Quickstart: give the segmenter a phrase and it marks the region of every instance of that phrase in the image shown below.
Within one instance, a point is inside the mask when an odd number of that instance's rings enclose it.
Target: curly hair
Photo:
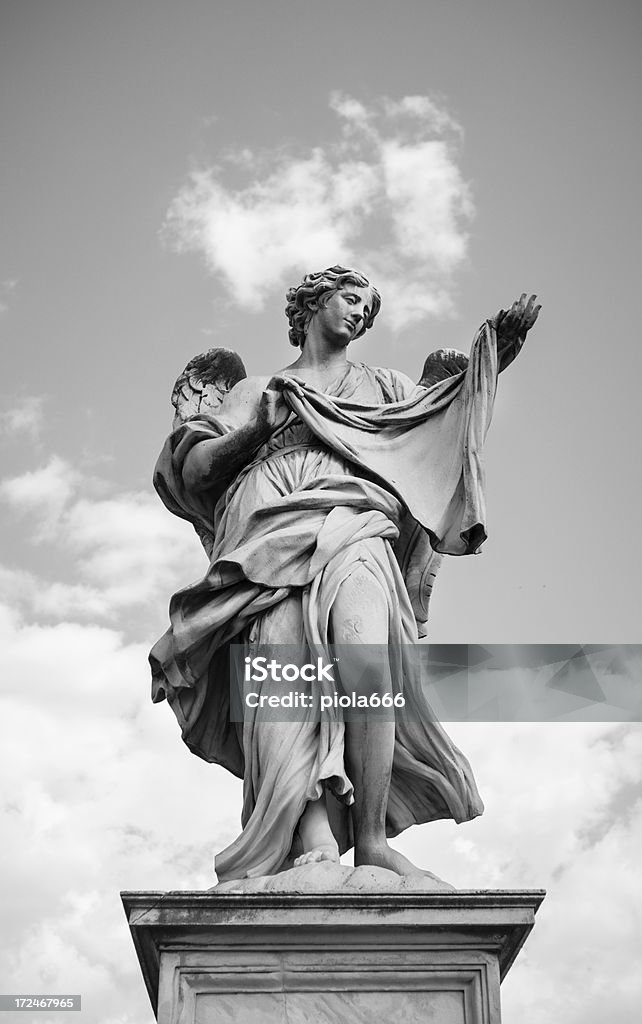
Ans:
[[[361,337],[372,325],[381,305],[381,299],[379,293],[362,274],[355,270],[336,265],[323,271],[306,275],[300,285],[289,289],[286,295],[287,303],[285,310],[290,326],[289,337],[291,345],[302,348],[305,340],[306,329],[312,317],[319,307],[327,302],[333,292],[343,289],[348,284],[358,287],[370,287],[372,291],[372,307],[357,337]]]

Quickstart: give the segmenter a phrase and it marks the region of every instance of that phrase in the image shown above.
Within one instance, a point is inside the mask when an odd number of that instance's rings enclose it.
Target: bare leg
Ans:
[[[395,722],[376,718],[369,714],[356,721],[345,723],[345,758],[347,771],[354,787],[355,802],[352,808],[355,839],[355,865],[367,864],[386,868],[402,875],[430,874],[413,865],[408,859],[388,846],[385,829],[385,821],[395,742]],[[386,645],[388,641],[388,603],[377,581],[365,566],[358,566],[342,585],[332,610],[331,620],[334,642],[345,646],[341,652],[343,678],[360,679],[365,663],[363,645]],[[391,689],[387,663],[375,665],[368,658],[369,688],[385,692]],[[346,665],[347,657],[352,662]]]

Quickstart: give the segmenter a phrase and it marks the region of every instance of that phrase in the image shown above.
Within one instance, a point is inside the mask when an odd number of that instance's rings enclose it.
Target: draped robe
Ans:
[[[494,326],[487,322],[475,337],[467,370],[425,389],[400,373],[350,363],[324,393],[291,380],[283,393],[293,414],[232,480],[219,481],[209,492],[192,493],[183,485],[182,470],[187,454],[201,441],[225,434],[230,428],[215,416],[194,416],[170,435],[157,464],[154,484],[169,510],[214,535],[209,568],[202,580],[176,593],[170,603],[170,628],[151,651],[154,702],[168,698],[189,749],[208,761],[220,764],[245,781],[241,835],[215,859],[220,881],[275,873],[290,865],[298,849],[297,824],[307,803],[325,794],[331,826],[342,853],[353,844],[349,808],[354,792],[344,763],[344,725],[335,712],[308,711],[296,721],[266,721],[248,708],[242,725],[230,720],[229,644],[243,644],[249,653],[268,644],[298,644],[313,649],[329,649],[331,610],[340,587],[357,565],[368,570],[385,593],[389,611],[389,674],[403,689],[407,705],[395,711],[395,744],[386,820],[386,833],[392,837],[413,824],[439,819],[469,820],[484,810],[469,764],[437,722],[425,698],[407,647],[417,641],[425,617],[427,568],[437,552],[460,555],[475,552],[486,537],[481,448],[490,420],[497,381],[497,353]]]

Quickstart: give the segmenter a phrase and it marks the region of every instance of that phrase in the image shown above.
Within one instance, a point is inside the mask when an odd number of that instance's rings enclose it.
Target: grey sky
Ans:
[[[544,304],[542,319],[524,354],[502,381],[495,422],[487,445],[491,549],[512,574],[501,589],[505,596],[522,586],[554,586],[556,576],[575,591],[574,610],[560,623],[561,590],[546,602],[555,615],[525,599],[510,603],[520,618],[535,610],[548,630],[603,631],[609,641],[633,640],[641,594],[625,539],[634,533],[639,489],[628,469],[638,434],[636,390],[641,356],[629,310],[636,290],[639,144],[636,134],[639,22],[635,5],[498,3],[325,4],[323,15],[296,4],[129,4],[27,3],[4,8],[2,105],[8,169],[4,193],[2,279],[13,283],[2,322],[5,402],[21,395],[46,395],[48,443],[72,461],[112,459],[108,475],[121,485],[144,488],[165,425],[167,388],[188,357],[218,340],[239,349],[253,372],[266,372],[288,356],[281,285],[274,287],[260,316],[229,305],[220,287],[193,255],[180,259],[159,245],[158,232],[169,206],[191,168],[213,166],[230,147],[304,154],[337,138],[339,129],[328,99],[335,88],[367,104],[380,96],[435,94],[465,130],[456,159],[476,205],[467,263],[455,274],[455,316],[429,319],[392,338],[383,325],[363,342],[357,356],[416,374],[426,351],[444,344],[467,349],[477,323],[525,289],[537,290]],[[610,545],[600,569],[611,596],[607,607],[591,600],[593,569],[585,551]],[[479,567],[466,566],[467,588],[478,605]],[[25,464],[23,450],[5,455],[15,472]],[[131,426],[143,392],[146,417]],[[65,415],[63,396],[73,394],[74,416]],[[523,550],[524,536],[545,540]]]
[[[189,528],[171,520],[150,493],[151,470],[169,424],[169,391],[188,358],[217,343],[239,350],[252,374],[269,372],[291,359],[283,310],[285,288],[300,276],[286,269],[265,287],[260,310],[235,297],[199,252],[178,253],[161,232],[170,208],[195,172],[210,172],[229,198],[248,204],[252,186],[321,154],[334,226],[368,205],[356,188],[353,208],[333,206],[346,145],[376,171],[378,158],[336,110],[335,91],[374,112],[408,97],[426,97],[459,128],[424,117],[425,138],[442,140],[453,187],[452,237],[462,240],[466,252],[448,268],[441,247],[429,287],[444,290],[441,312],[396,328],[383,315],[353,356],[417,376],[427,351],[447,345],[467,350],[479,322],[529,289],[544,303],[541,319],[516,363],[502,376],[486,454],[489,539],[480,558],[447,560],[434,592],[432,638],[439,642],[630,643],[640,642],[640,353],[638,320],[641,147],[639,136],[641,10],[636,2],[477,0],[330,0],[321,6],[292,1],[14,0],[0,13],[0,114],[4,155],[0,252],[0,451],[4,549],[0,566],[0,625],[7,655],[9,723],[30,736],[29,750],[12,749],[9,790],[24,782],[23,815],[13,834],[7,888],[36,885],[38,842],[58,851],[50,888],[38,881],[49,931],[36,942],[33,913],[15,907],[14,972],[45,947],[59,949],[59,964],[89,962],[86,984],[101,993],[124,956],[119,921],[56,830],[84,807],[86,863],[104,847],[115,859],[111,887],[207,885],[202,849],[226,845],[238,824],[238,793],[224,773],[216,774],[221,813],[200,830],[184,816],[180,840],[160,824],[161,811],[188,788],[212,786],[204,765],[187,763],[166,708],[147,708],[146,648],[165,626],[168,594],[202,572],[201,554]],[[466,831],[436,828],[434,870],[448,870],[451,847],[457,884],[546,885],[548,873],[578,857],[592,821],[580,780],[597,789],[595,817],[614,825],[603,846],[582,854],[577,881],[563,883],[549,929],[522,991],[535,992],[555,963],[555,923],[572,908],[578,884],[594,885],[621,859],[622,887],[640,820],[616,811],[635,780],[636,738],[608,745],[609,728],[585,727],[558,743],[562,728],[496,726],[497,742],[533,791],[541,814],[554,822],[544,841],[533,834],[527,800],[506,825],[499,810],[512,796],[500,758],[474,730],[461,741],[486,785],[487,816]],[[355,264],[388,265],[392,253],[408,279],[421,240],[403,254],[371,220],[350,239]],[[82,952],[76,938],[93,899],[111,924],[107,969],[97,948]],[[595,1018],[565,990],[563,1024],[600,1020],[602,991],[595,989]],[[408,140],[415,129],[395,116],[377,122],[383,140]],[[145,788],[161,764],[174,773],[166,801]],[[66,738],[59,776],[45,755],[53,727]],[[66,917],[57,892],[75,892],[77,916]],[[556,787],[566,771],[570,791],[556,810]],[[426,831],[405,840],[425,859]],[[137,780],[123,810],[117,792],[135,775]],[[145,1024],[143,999],[123,1024]],[[392,309],[403,286],[384,278]],[[627,1020],[627,996],[609,1008]],[[97,808],[91,797],[103,784],[109,793]],[[613,897],[625,921],[624,888]],[[127,985],[139,984],[130,961]],[[113,767],[112,745],[124,759]]]

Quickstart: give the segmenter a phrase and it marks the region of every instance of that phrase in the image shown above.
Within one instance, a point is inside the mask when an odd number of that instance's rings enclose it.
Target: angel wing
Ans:
[[[192,416],[206,413],[217,414],[225,396],[237,382],[248,377],[242,358],[233,350],[222,348],[213,348],[190,360],[176,382],[172,391],[171,400],[175,410],[173,429],[175,429]]]
[[[215,415],[219,410],[226,394],[240,381],[248,377],[242,358],[233,350],[222,348],[213,348],[190,360],[176,381],[171,396],[171,401],[175,411],[173,426],[173,431],[191,417],[196,415],[211,414]],[[213,548],[214,536],[210,531],[201,526],[194,527],[209,557]]]
[[[464,353],[454,349],[444,348],[430,354],[425,361],[419,385],[429,387],[449,377],[466,370],[469,362],[469,357]]]

